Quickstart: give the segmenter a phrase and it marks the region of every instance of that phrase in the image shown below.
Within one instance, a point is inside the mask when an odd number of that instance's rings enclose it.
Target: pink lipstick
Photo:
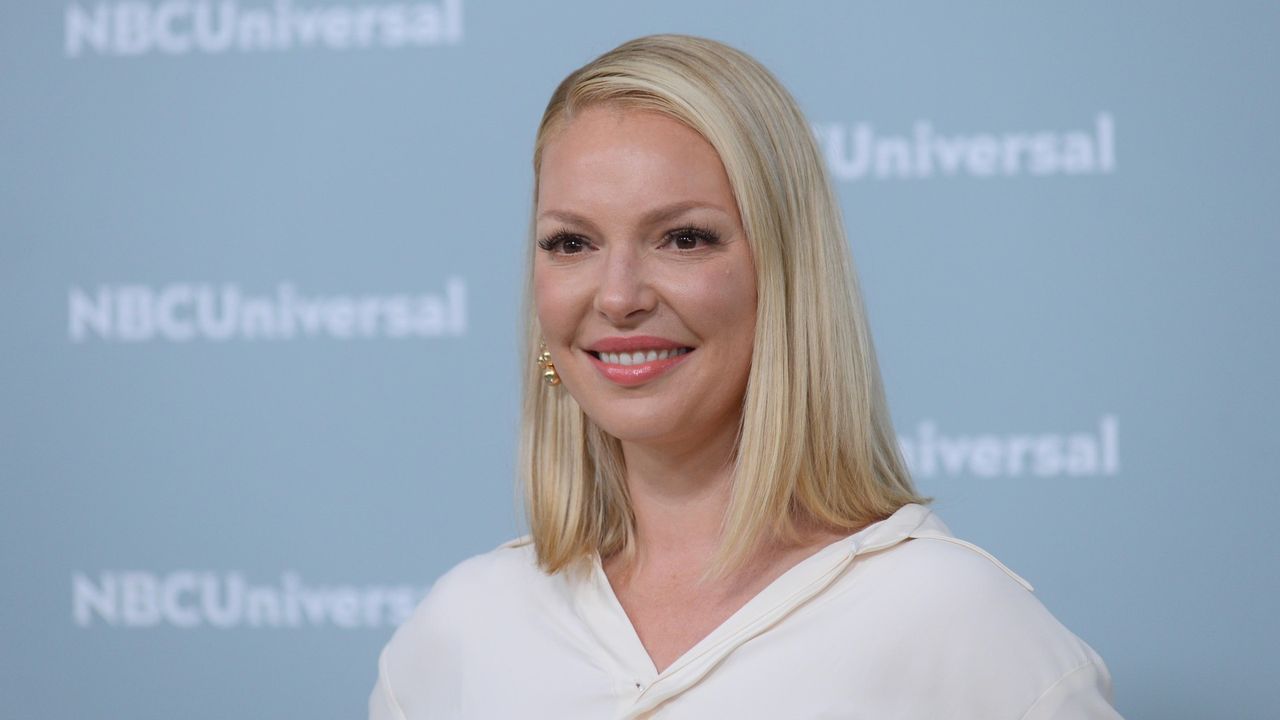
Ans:
[[[666,339],[651,336],[608,337],[591,344],[586,350],[593,364],[605,378],[619,385],[629,387],[641,385],[664,374],[685,360],[694,348]]]

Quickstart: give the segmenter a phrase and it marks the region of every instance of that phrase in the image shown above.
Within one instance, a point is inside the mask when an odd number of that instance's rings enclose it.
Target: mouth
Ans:
[[[670,347],[615,351],[585,350],[591,363],[604,378],[617,385],[625,387],[633,387],[643,385],[668,373],[687,360],[694,351],[691,347]]]

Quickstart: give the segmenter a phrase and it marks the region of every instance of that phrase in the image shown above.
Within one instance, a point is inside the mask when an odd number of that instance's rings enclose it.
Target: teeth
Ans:
[[[602,352],[598,353],[600,360],[607,364],[626,366],[638,365],[644,363],[668,359],[688,352],[688,348],[668,349],[617,353],[609,352]]]

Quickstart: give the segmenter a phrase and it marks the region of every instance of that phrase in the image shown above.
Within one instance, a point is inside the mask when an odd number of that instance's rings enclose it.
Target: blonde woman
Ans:
[[[541,718],[891,718],[1003,720],[1114,718],[1109,674],[1100,656],[1053,618],[1023,580],[979,548],[953,537],[916,491],[899,455],[839,214],[808,124],[785,89],[755,60],[718,42],[665,34],[629,41],[569,75],[554,92],[539,128],[533,159],[535,182],[521,468],[531,534],[464,562],[443,576],[382,653],[369,713],[374,720]]]

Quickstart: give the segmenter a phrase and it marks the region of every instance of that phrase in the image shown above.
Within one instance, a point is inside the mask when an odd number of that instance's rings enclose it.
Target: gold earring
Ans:
[[[549,351],[544,343],[542,343],[540,353],[536,360],[536,362],[543,371],[543,379],[546,384],[552,386],[560,384],[561,380],[552,361]]]

